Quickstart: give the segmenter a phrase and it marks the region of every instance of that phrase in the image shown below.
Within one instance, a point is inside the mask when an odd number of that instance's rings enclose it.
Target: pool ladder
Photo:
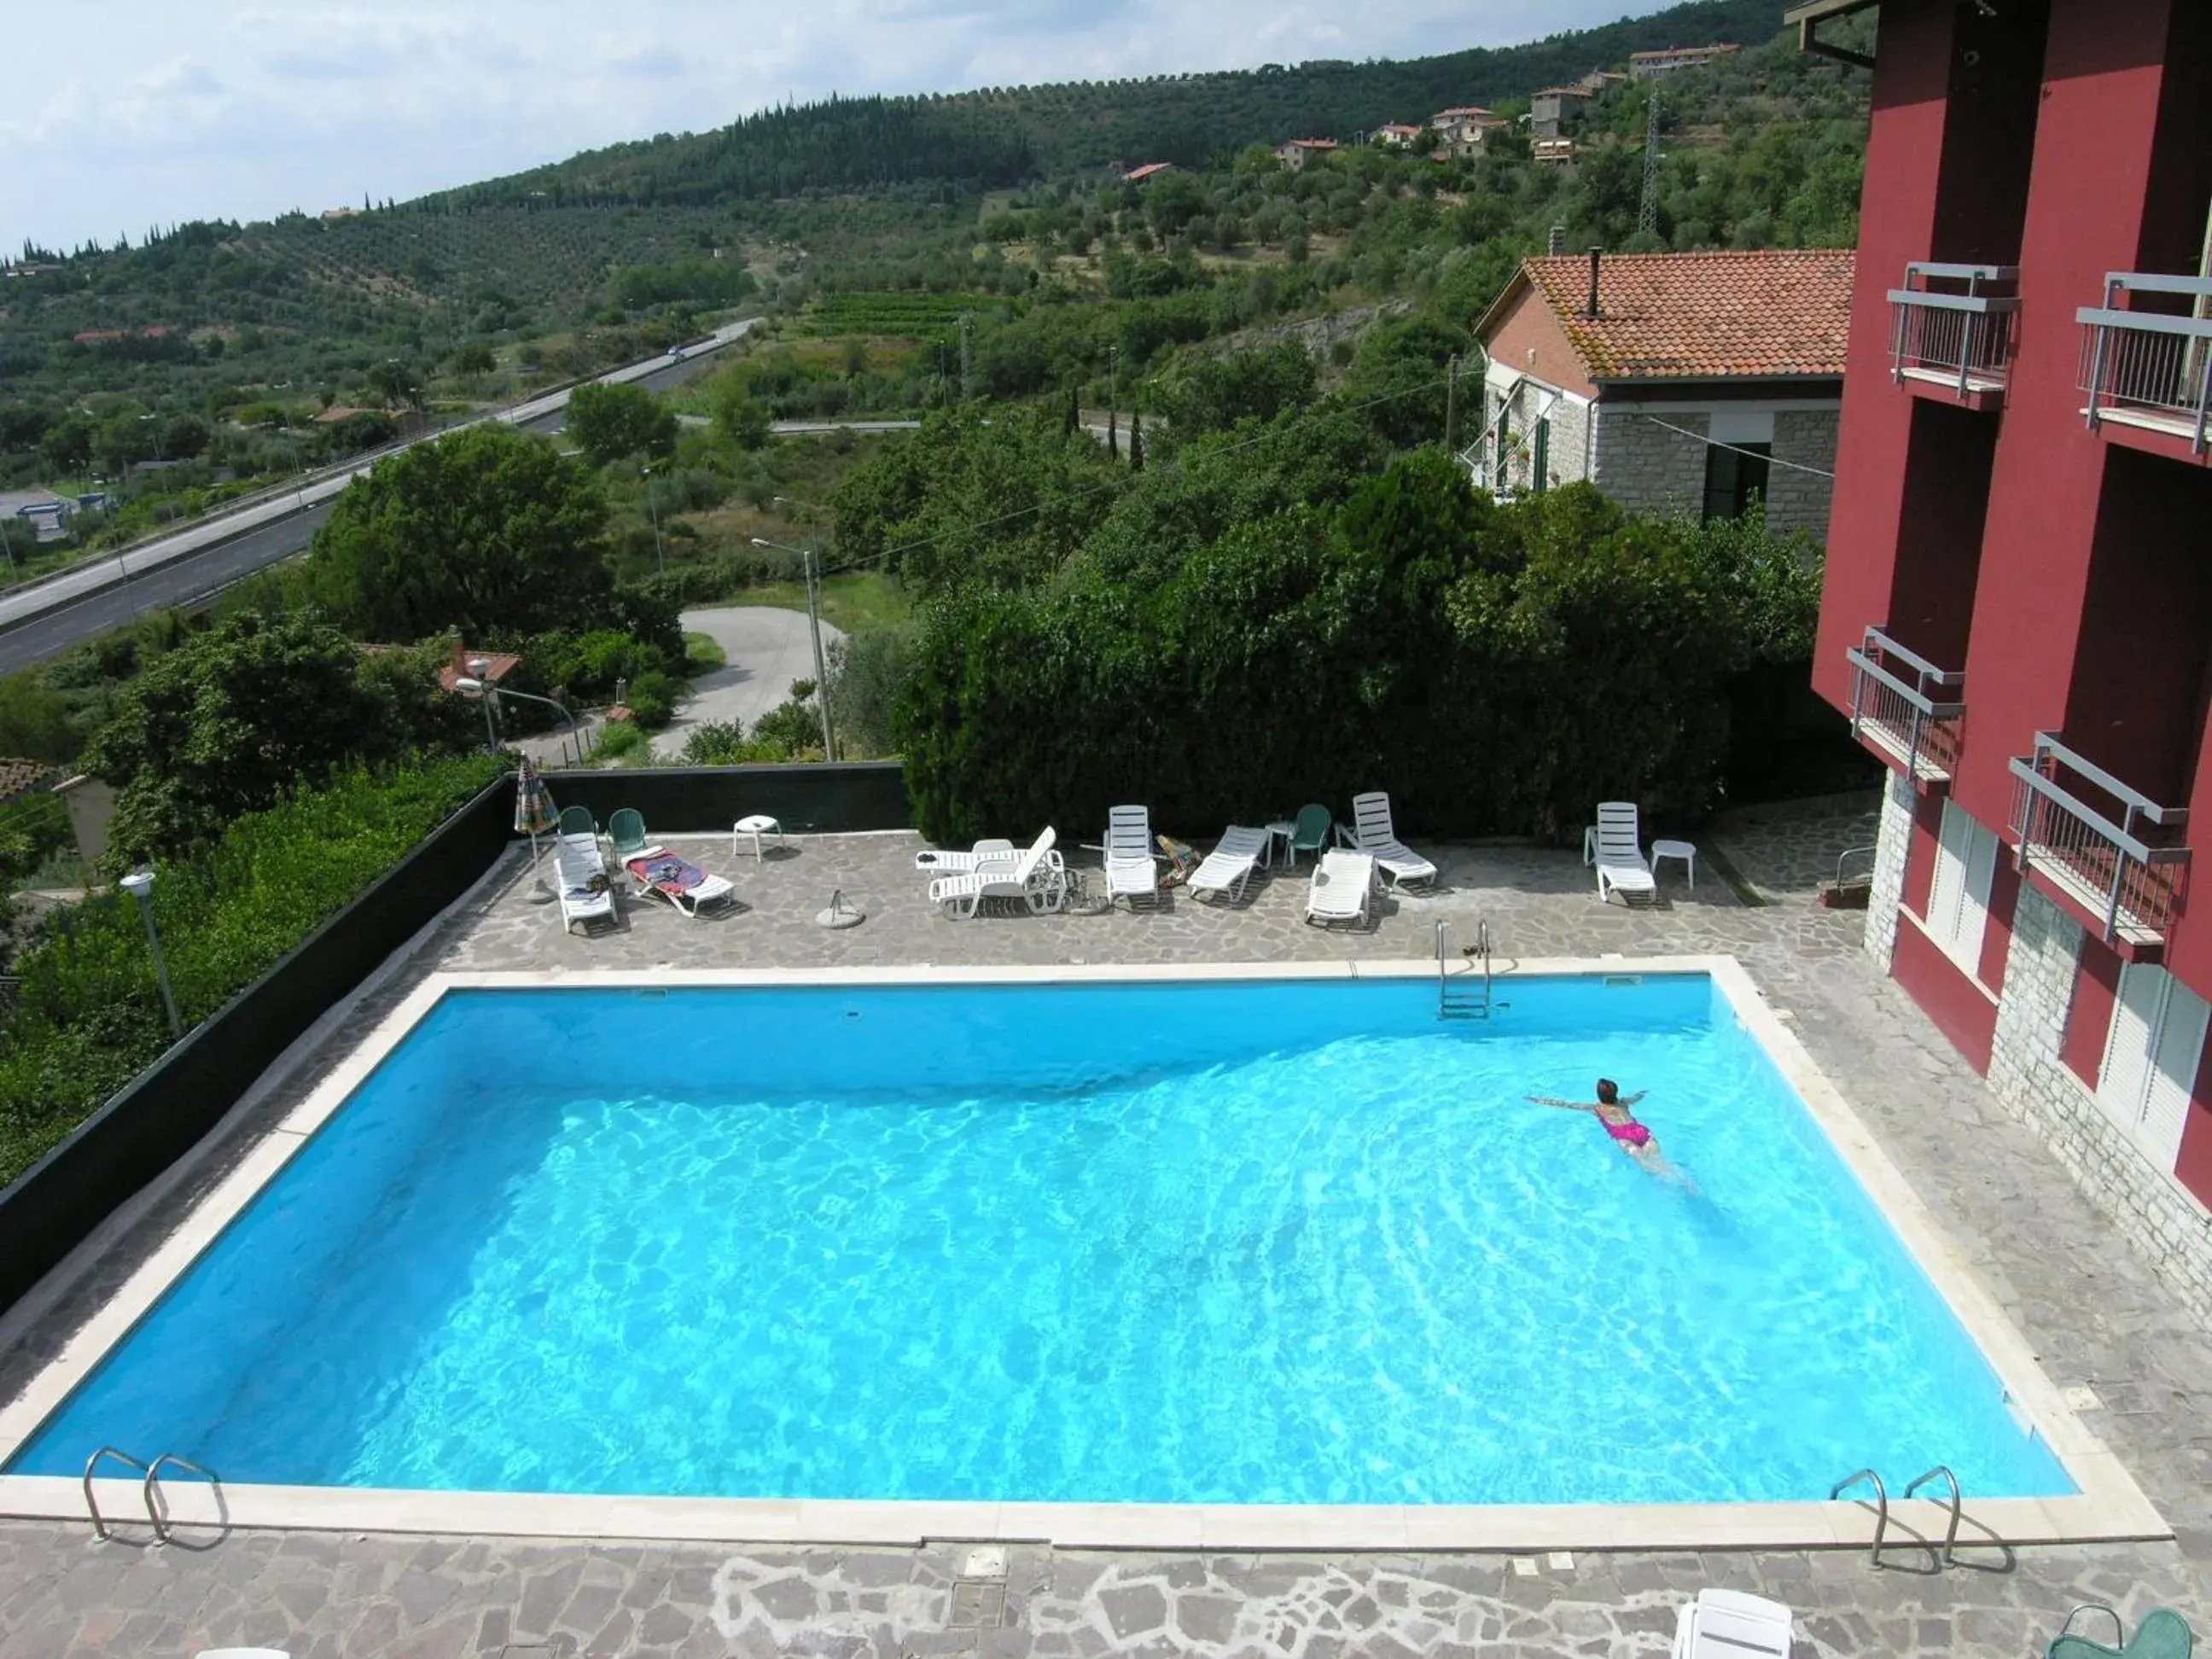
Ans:
[[[158,1544],[173,1542],[168,1511],[158,1492],[163,1468],[173,1468],[203,1476],[216,1492],[219,1517],[224,1512],[219,1479],[210,1469],[171,1451],[160,1454],[149,1464],[112,1445],[103,1445],[87,1460],[82,1478],[82,1490],[97,1539],[105,1541],[113,1537],[99,1508],[94,1487],[94,1471],[103,1459],[113,1459],[143,1474],[142,1497]]]
[[[1909,1499],[1923,1486],[1939,1479],[1948,1484],[1950,1495],[1949,1520],[1939,1559],[1942,1565],[1955,1565],[1955,1547],[1962,1515],[1962,1496],[1957,1478],[1948,1466],[1938,1465],[1917,1477],[1905,1488],[1901,1497]],[[1878,1473],[1870,1468],[1860,1469],[1837,1484],[1829,1495],[1832,1502],[1861,1481],[1871,1484],[1876,1494],[1876,1522],[1869,1560],[1874,1566],[1881,1566],[1881,1553],[1889,1518],[1889,1500],[1885,1485]]]
[[[1483,977],[1479,993],[1470,985],[1463,989],[1454,988],[1449,975],[1448,937],[1449,921],[1440,918],[1435,924],[1439,1019],[1488,1019],[1498,1005],[1494,1003],[1492,949],[1486,919],[1478,921],[1475,943],[1468,953],[1472,959],[1480,961]]]

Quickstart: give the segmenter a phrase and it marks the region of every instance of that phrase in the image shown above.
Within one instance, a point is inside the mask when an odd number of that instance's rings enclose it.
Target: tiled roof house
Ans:
[[[1633,510],[1731,518],[1760,498],[1774,527],[1826,534],[1854,263],[1850,250],[1765,250],[1648,255],[1564,255],[1528,259],[1475,325],[1486,356],[1481,429],[1467,457],[1483,486],[1508,494],[1586,478]]]

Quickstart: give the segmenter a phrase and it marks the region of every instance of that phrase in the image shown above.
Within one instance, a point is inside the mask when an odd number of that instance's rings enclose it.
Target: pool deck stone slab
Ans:
[[[1425,956],[1441,916],[1461,944],[1487,918],[1504,968],[1518,957],[1732,954],[1740,959],[2062,1388],[2090,1388],[2102,1404],[2082,1416],[2176,1531],[2171,1542],[1981,1550],[1945,1571],[1907,1547],[1875,1571],[1860,1551],[1577,1551],[1572,1566],[1517,1575],[1510,1555],[1407,1547],[1404,1554],[1247,1553],[1189,1546],[1105,1553],[1010,1545],[1002,1597],[955,1606],[967,1545],[867,1549],[237,1529],[196,1549],[94,1543],[85,1522],[0,1522],[0,1655],[190,1654],[205,1647],[261,1643],[301,1656],[821,1654],[1158,1655],[1661,1654],[1670,1642],[1675,1606],[1705,1583],[1769,1594],[1796,1608],[1799,1654],[2020,1656],[2039,1651],[2075,1601],[2112,1600],[2132,1620],[2159,1604],[2212,1625],[2212,1336],[2134,1255],[2111,1247],[2109,1224],[1859,948],[1860,915],[1818,909],[1810,890],[1842,848],[1868,839],[1863,807],[1847,804],[1827,814],[1746,815],[1708,837],[1694,893],[1669,869],[1656,907],[1600,907],[1577,857],[1522,846],[1439,849],[1443,892],[1387,899],[1371,931],[1322,933],[1299,922],[1304,878],[1259,884],[1243,905],[1208,907],[1178,896],[1155,913],[941,919],[924,903],[910,836],[794,838],[786,855],[730,865],[726,835],[671,843],[738,882],[742,912],[700,922],[626,900],[622,927],[599,939],[567,939],[529,899],[520,860],[441,922],[314,1053],[240,1109],[199,1158],[112,1228],[40,1307],[0,1321],[0,1404],[94,1319],[100,1304],[428,974],[632,969],[1352,961]],[[870,914],[861,927],[834,933],[812,923],[834,885]],[[1767,904],[1744,904],[1721,866]]]

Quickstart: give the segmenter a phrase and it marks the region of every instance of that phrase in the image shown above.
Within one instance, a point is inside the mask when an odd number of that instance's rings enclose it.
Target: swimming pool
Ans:
[[[1898,1485],[1940,1462],[1978,1498],[2069,1495],[2076,1484],[1707,972],[1512,978],[1490,1023],[1439,1023],[1433,981],[1413,977],[443,991],[378,1066],[14,1456],[10,1474],[75,1476],[100,1443],[179,1451],[237,1483],[468,1492],[1062,1504],[1418,1505],[1769,1504],[1823,1499],[1838,1477],[1870,1464]],[[1600,1072],[1650,1092],[1638,1110],[1698,1190],[1653,1179],[1586,1117],[1527,1104],[1528,1093],[1584,1097]]]

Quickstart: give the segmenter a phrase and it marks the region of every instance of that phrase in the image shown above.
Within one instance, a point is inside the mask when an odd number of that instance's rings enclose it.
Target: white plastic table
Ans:
[[[1695,863],[1697,850],[1693,844],[1684,841],[1670,839],[1657,839],[1652,842],[1651,860],[1655,881],[1662,860],[1672,858],[1683,863],[1686,868],[1688,888],[1694,889]]]
[[[1294,855],[1291,851],[1291,844],[1296,832],[1296,823],[1290,820],[1276,820],[1264,826],[1269,839],[1262,862],[1266,866],[1272,867],[1275,858],[1275,844],[1279,840],[1282,844],[1284,859],[1294,866]]]
[[[738,856],[739,837],[749,837],[752,843],[753,854],[758,861],[763,856],[762,836],[773,834],[781,846],[784,839],[779,821],[770,815],[756,814],[739,818],[733,825],[731,845],[731,857]]]

